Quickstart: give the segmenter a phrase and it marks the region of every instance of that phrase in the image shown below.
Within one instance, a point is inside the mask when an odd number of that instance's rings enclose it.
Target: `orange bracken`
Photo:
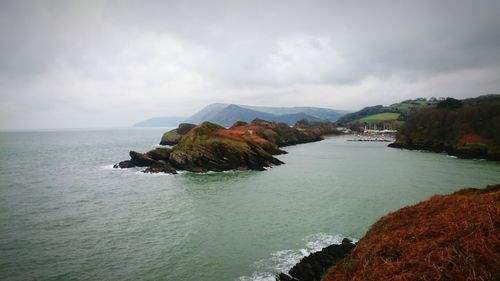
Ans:
[[[500,280],[500,184],[482,189],[465,189],[450,195],[436,195],[428,200],[412,206],[403,208],[385,216],[375,223],[349,256],[335,266],[323,277],[322,281],[361,280],[462,280]]]

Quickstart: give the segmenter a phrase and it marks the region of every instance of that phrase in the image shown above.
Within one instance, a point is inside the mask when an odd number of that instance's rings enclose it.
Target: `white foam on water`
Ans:
[[[139,167],[125,168],[114,168],[114,164],[109,164],[111,165],[105,165],[99,166],[100,169],[105,170],[111,171],[124,172],[132,172],[139,171],[138,168]]]
[[[342,235],[334,234],[318,233],[316,234],[310,235],[303,239],[305,242],[305,247],[300,249],[288,250],[283,250],[272,253],[270,258],[263,259],[252,264],[251,267],[255,269],[255,272],[250,276],[242,276],[237,280],[244,281],[275,281],[275,276],[281,273],[288,273],[288,271],[304,257],[309,255],[312,253],[317,252],[332,244],[340,244],[345,237],[357,243],[357,239],[356,239]]]
[[[156,148],[170,148],[174,147],[172,145],[168,145],[154,144],[153,147]]]
[[[158,173],[147,173],[141,172],[147,167],[141,167],[121,168],[114,168],[114,164],[110,164],[112,165],[105,165],[99,166],[100,169],[105,170],[111,171],[128,172],[132,174],[147,176],[171,176],[175,174],[165,173],[160,172]],[[178,174],[182,174],[188,172],[186,171],[177,171]]]
[[[456,159],[459,157],[451,155],[446,155],[447,158],[451,158]]]
[[[162,176],[172,176],[175,174],[161,172],[155,173],[145,173],[142,171],[146,168],[144,167],[141,168],[141,169],[135,172],[135,174],[143,176],[151,176],[155,177]]]
[[[101,169],[106,170],[116,170],[114,167],[113,169],[114,165],[112,164],[108,165],[106,165],[100,166]]]

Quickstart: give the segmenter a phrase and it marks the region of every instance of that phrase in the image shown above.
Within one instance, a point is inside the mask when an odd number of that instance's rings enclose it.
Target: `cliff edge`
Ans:
[[[359,280],[500,280],[500,184],[481,189],[468,188],[449,195],[436,195],[427,200],[413,206],[405,207],[383,217],[373,225],[365,236],[359,242],[351,254],[336,264],[321,280],[326,281]]]

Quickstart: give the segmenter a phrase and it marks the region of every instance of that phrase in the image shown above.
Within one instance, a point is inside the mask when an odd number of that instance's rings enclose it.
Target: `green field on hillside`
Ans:
[[[374,123],[386,121],[397,120],[400,115],[400,113],[393,113],[388,112],[384,113],[381,113],[367,116],[363,118],[357,120],[357,123]]]

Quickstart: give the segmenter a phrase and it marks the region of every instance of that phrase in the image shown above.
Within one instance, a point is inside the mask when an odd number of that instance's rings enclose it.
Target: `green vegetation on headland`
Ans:
[[[184,135],[196,126],[197,125],[186,123],[182,123],[180,124],[179,124],[178,128],[171,130],[163,134],[163,135],[160,142],[161,145],[174,145],[178,143],[182,137]]]
[[[405,123],[396,136],[396,140],[390,147],[410,149],[425,150],[437,152],[443,152],[463,158],[476,158],[492,160],[500,160],[500,95],[489,95],[471,99],[459,100],[449,98],[440,102],[436,106],[419,110],[409,115]]]
[[[437,195],[415,205],[402,208],[379,219],[356,245],[345,238],[341,245],[331,245],[304,258],[287,273],[276,276],[278,281],[311,281],[315,280],[330,281],[400,280],[491,280],[500,280],[500,262],[499,258],[500,236],[500,184],[481,189],[467,188],[449,195]]]
[[[366,107],[356,112],[347,114],[337,120],[337,123],[345,125],[356,123],[375,123],[378,121],[404,121],[410,115],[418,110],[436,106],[439,100],[435,98],[425,99],[427,98],[418,98],[414,100],[407,100],[387,106],[378,105]]]
[[[322,140],[321,136],[327,134],[334,134],[338,133],[334,124],[329,122],[311,122],[304,120],[297,122],[293,128],[285,124],[256,119],[250,123],[240,121],[235,123],[232,127],[228,129],[213,123],[205,122],[197,126],[190,124],[180,124],[178,128],[165,133],[162,137],[161,143],[174,146],[170,148],[157,148],[146,153],[139,153],[132,150],[129,154],[131,159],[123,161],[115,165],[115,168],[148,167],[143,171],[151,173],[162,172],[175,174],[177,170],[183,170],[195,172],[238,170],[262,170],[271,165],[279,165],[284,163],[272,156],[285,153],[280,147],[297,144]]]

